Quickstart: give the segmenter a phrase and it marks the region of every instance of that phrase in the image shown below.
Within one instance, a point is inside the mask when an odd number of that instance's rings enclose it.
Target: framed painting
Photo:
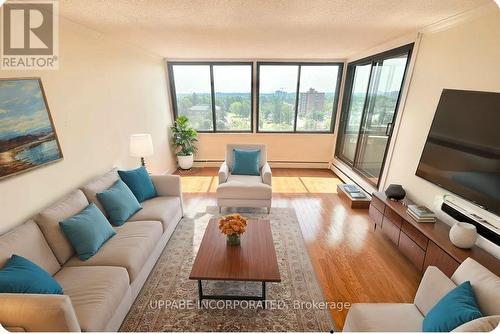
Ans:
[[[16,78],[12,79],[0,79],[0,179],[18,174],[51,163],[61,160],[63,156],[40,78]]]

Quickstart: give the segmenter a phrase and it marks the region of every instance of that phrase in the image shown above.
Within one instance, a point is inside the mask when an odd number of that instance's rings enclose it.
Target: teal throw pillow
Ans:
[[[128,186],[135,196],[140,203],[148,199],[152,198],[157,197],[157,193],[150,176],[147,171],[144,167],[140,167],[134,170],[124,171],[117,171],[122,181]]]
[[[108,215],[112,224],[116,226],[122,225],[134,214],[142,208],[135,196],[126,184],[122,180],[118,180],[109,188],[106,191],[95,194],[104,208]]]
[[[63,294],[63,289],[59,284],[50,274],[40,267],[22,256],[12,255],[5,265],[0,271],[0,293],[15,293],[38,294]]]
[[[256,150],[251,150],[233,149],[234,158],[233,163],[233,168],[231,173],[235,175],[251,175],[260,176],[260,149]]]
[[[97,207],[95,204],[91,203],[87,207],[77,214],[59,223],[60,226],[63,232],[69,240],[74,249],[81,260],[86,260],[93,256],[102,246],[109,239],[116,234],[112,227],[102,212]]]
[[[426,315],[423,322],[423,332],[449,332],[461,325],[475,319],[484,317],[478,307],[472,287],[469,281],[466,281],[449,292],[437,302],[437,303]]]

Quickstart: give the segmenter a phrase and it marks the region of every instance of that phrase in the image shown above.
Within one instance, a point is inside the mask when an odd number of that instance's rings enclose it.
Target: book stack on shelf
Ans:
[[[343,185],[344,190],[348,193],[351,198],[356,199],[363,199],[368,197],[364,194],[364,192],[359,189],[358,186],[351,184],[347,184]]]
[[[407,212],[410,217],[412,217],[415,221],[420,222],[432,223],[436,222],[436,216],[433,211],[429,210],[428,208],[424,206],[412,205],[408,205]]]

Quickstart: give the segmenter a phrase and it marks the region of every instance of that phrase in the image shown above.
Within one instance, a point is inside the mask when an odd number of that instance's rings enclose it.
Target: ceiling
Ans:
[[[115,39],[134,44],[156,54],[170,58],[209,58],[213,59],[248,58],[331,58],[345,58],[395,38],[412,33],[423,27],[492,1],[490,0],[287,0],[107,0],[65,0],[60,2],[60,14],[70,20],[106,34]]]

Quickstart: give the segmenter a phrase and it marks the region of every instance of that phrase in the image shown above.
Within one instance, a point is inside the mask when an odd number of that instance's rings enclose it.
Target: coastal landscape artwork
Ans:
[[[20,173],[59,160],[63,157],[46,100],[40,78],[28,78],[26,79],[0,79],[0,179]]]

